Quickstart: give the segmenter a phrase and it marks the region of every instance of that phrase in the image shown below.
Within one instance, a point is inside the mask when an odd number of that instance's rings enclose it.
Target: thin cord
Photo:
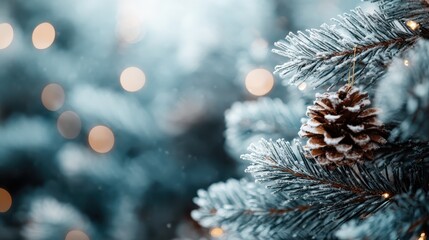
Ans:
[[[354,55],[352,60],[353,62],[351,71],[350,68],[348,72],[348,77],[347,82],[350,87],[352,87],[354,85],[355,79],[355,68],[356,64],[355,57],[356,57],[357,47],[354,47]]]
[[[356,56],[357,49],[355,46],[354,51],[353,64],[352,71],[353,71],[352,75],[352,79],[351,86],[353,86],[355,81],[355,73],[356,59],[355,60]]]

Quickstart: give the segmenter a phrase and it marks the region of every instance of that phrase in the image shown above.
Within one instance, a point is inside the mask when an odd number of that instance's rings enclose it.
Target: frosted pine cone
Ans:
[[[311,155],[322,165],[350,165],[355,163],[373,159],[373,151],[379,148],[381,144],[386,143],[386,132],[382,123],[377,119],[378,109],[372,108],[367,108],[371,103],[367,93],[363,93],[357,88],[346,85],[336,92],[332,92],[320,94],[316,94],[316,100],[313,105],[307,108],[307,115],[309,119],[306,123],[302,125],[299,134],[300,136],[309,138],[305,148],[310,151]]]

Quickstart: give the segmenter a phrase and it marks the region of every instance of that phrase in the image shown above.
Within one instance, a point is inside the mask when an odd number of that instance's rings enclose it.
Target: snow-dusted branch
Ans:
[[[377,89],[375,101],[378,108],[382,109],[381,117],[384,122],[389,123],[393,123],[397,127],[392,131],[391,138],[394,139],[406,140],[412,138],[418,138],[425,140],[429,140],[429,125],[427,118],[429,111],[429,70],[428,66],[429,58],[429,41],[424,40],[418,43],[415,48],[406,55],[404,59],[397,59],[392,63],[391,67],[385,76],[381,81]]]
[[[377,80],[385,71],[392,58],[410,47],[420,36],[418,31],[412,31],[403,23],[389,20],[382,14],[378,13],[368,14],[358,8],[334,20],[338,25],[322,25],[320,29],[307,30],[307,34],[298,31],[298,34],[290,33],[285,40],[275,43],[277,48],[274,52],[288,58],[286,63],[276,66],[276,71],[283,78],[291,76],[289,83],[296,84],[306,81],[311,83],[317,87],[323,85],[334,86],[342,81],[347,81],[348,75],[354,59],[356,63],[355,72],[357,84],[369,85]]]
[[[404,145],[397,149],[393,155],[387,150],[378,154],[377,160],[383,162],[383,164],[357,164],[353,166],[343,166],[331,169],[318,165],[314,159],[305,156],[302,148],[297,141],[294,146],[284,140],[272,141],[261,140],[259,144],[255,144],[250,147],[251,153],[241,157],[252,162],[247,170],[256,178],[257,182],[265,183],[277,193],[287,194],[289,198],[303,200],[311,206],[318,208],[318,213],[327,216],[334,213],[333,219],[323,231],[329,232],[350,219],[360,218],[378,211],[390,205],[390,198],[399,194],[421,188],[426,188],[427,184],[426,177],[428,173],[425,164],[420,160],[429,154],[429,144],[421,144],[418,150],[414,149],[413,143]]]
[[[400,20],[404,22],[413,21],[420,26],[415,26],[416,28],[420,27],[424,28],[423,31],[427,30],[429,27],[429,1],[425,0],[367,0],[369,1],[378,3],[381,10],[389,19],[394,20]],[[427,34],[427,32],[422,32],[422,34]]]
[[[246,102],[243,103],[239,102],[234,103],[230,109],[226,111],[225,116],[226,124],[227,128],[225,134],[228,148],[238,157],[245,152],[247,147],[253,142],[260,140],[261,138],[272,139],[284,138],[290,140],[296,137],[300,127],[300,119],[304,116],[305,110],[304,104],[300,102],[295,102],[289,105],[284,103],[279,99],[261,98],[256,101]]]
[[[256,239],[263,236],[269,237],[273,236],[271,231],[283,227],[280,225],[272,225],[269,223],[278,222],[282,222],[289,217],[286,213],[296,214],[296,211],[306,210],[307,206],[301,206],[288,203],[286,195],[273,195],[261,185],[242,180],[240,181],[231,179],[226,182],[213,184],[207,191],[201,190],[198,193],[198,197],[193,200],[200,208],[192,212],[192,217],[197,220],[205,227],[221,227],[228,232],[236,232],[242,235],[251,236]]]
[[[393,204],[388,208],[368,218],[361,223],[353,221],[343,226],[336,234],[341,239],[372,239],[376,240],[393,239],[425,239],[429,229],[428,223],[429,221],[429,207],[428,203],[429,199],[427,192],[419,191],[414,195],[405,194],[394,199],[396,204]]]
[[[425,172],[420,173],[416,172],[416,167],[421,166],[419,159],[429,154],[429,146],[423,143],[414,155],[408,148],[414,149],[412,145],[409,146],[405,145],[392,156],[387,151],[375,157],[378,160],[383,160],[383,166],[377,166],[377,161],[370,164],[357,164],[353,166],[343,166],[333,169],[317,164],[315,160],[311,157],[307,157],[299,142],[295,141],[294,147],[286,140],[268,141],[263,139],[258,144],[254,144],[249,148],[250,153],[242,156],[243,159],[251,161],[252,165],[249,166],[246,171],[252,174],[258,182],[267,183],[269,188],[273,189],[277,192],[288,192],[289,195],[298,198],[306,195],[311,189],[311,195],[307,196],[317,202],[326,199],[327,190],[333,194],[346,195],[350,197],[363,198],[378,197],[385,193],[389,194],[390,196],[404,192],[416,187],[420,180],[425,178]],[[405,158],[397,158],[402,150],[408,152],[402,156]]]

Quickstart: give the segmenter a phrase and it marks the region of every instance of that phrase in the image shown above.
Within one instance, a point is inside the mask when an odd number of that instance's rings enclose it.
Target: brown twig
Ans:
[[[341,56],[346,56],[354,54],[356,50],[356,53],[361,53],[370,49],[381,47],[385,47],[385,48],[395,44],[402,44],[406,42],[414,42],[420,37],[418,36],[414,36],[414,37],[407,39],[402,38],[398,38],[386,41],[384,41],[364,46],[358,46],[350,50],[348,50],[340,52],[336,52],[326,56],[322,57],[323,60],[327,60],[334,57]]]
[[[298,178],[320,182],[318,183],[323,184],[329,185],[334,188],[341,189],[357,194],[362,195],[364,192],[373,196],[378,196],[382,197],[382,193],[383,194],[387,192],[375,191],[369,191],[365,189],[358,188],[336,182],[333,182],[322,179],[317,178],[313,176],[301,173],[296,172],[290,169],[285,168],[281,168],[277,166],[272,166],[279,169],[283,172],[289,173]],[[392,194],[388,192],[387,193],[391,196],[393,195]]]

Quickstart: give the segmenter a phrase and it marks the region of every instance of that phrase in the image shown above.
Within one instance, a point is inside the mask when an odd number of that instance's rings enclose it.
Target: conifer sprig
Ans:
[[[372,14],[364,13],[360,8],[356,9],[333,20],[338,25],[331,25],[323,24],[320,29],[307,30],[307,34],[300,32],[296,34],[291,33],[282,41],[275,43],[276,48],[272,51],[289,59],[286,63],[276,66],[275,70],[282,78],[291,77],[288,83],[297,84],[307,81],[317,87],[324,85],[332,87],[347,79],[352,61],[356,61],[355,78],[358,84],[370,85],[376,81],[382,76],[393,57],[401,53],[413,45],[420,36],[418,31],[410,30],[404,23],[390,20],[383,14],[376,12]]]

